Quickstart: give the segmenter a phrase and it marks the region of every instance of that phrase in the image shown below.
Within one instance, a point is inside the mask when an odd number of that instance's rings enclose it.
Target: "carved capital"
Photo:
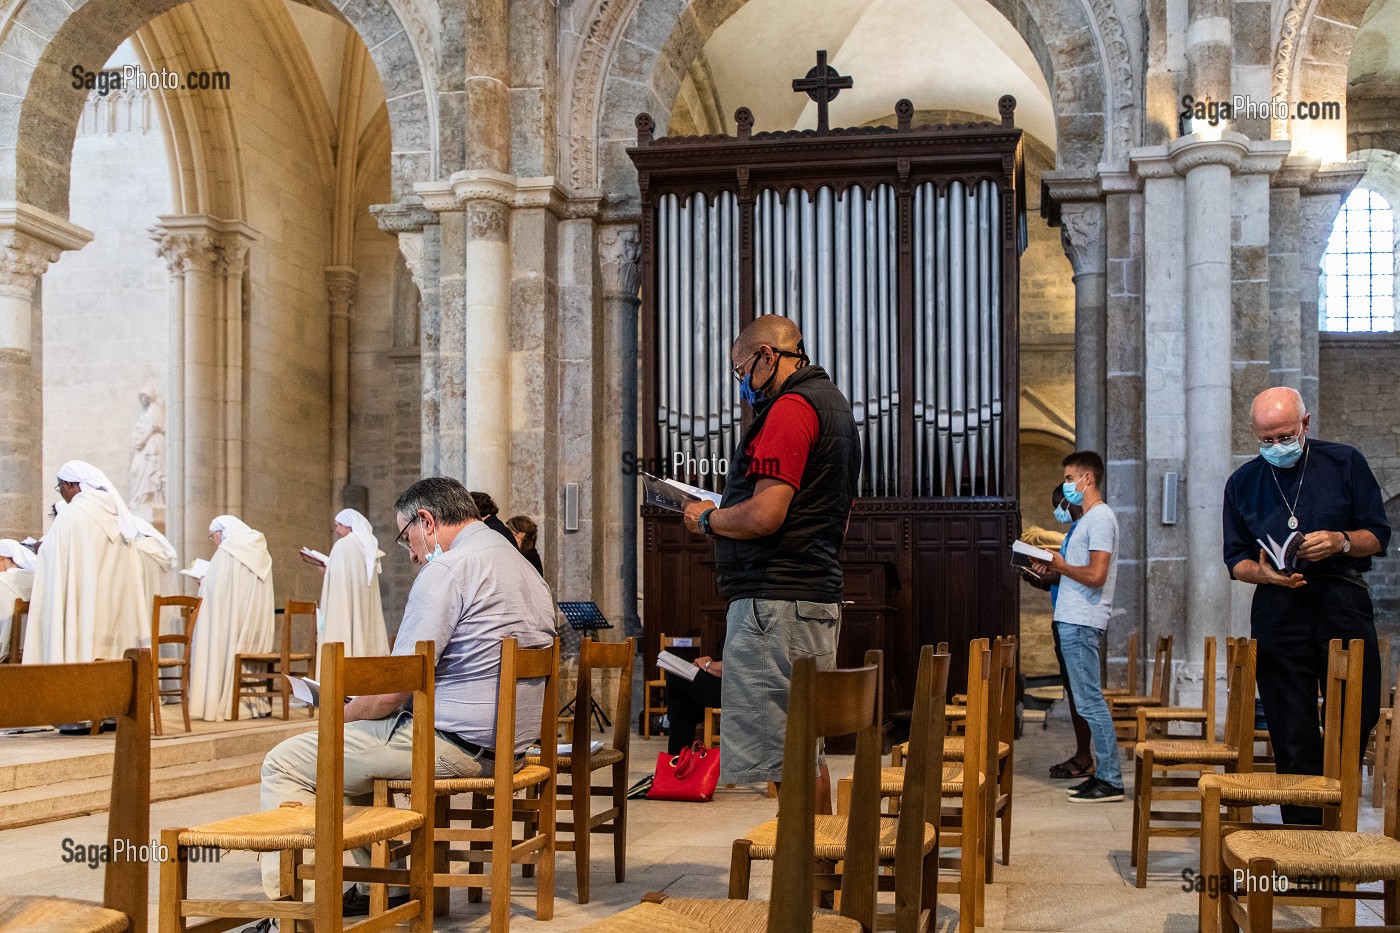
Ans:
[[[171,273],[175,275],[183,275],[190,272],[211,270],[218,256],[215,237],[210,232],[174,232],[158,227],[151,227],[150,232],[157,245],[157,253],[166,261]]]
[[[466,203],[467,227],[469,237],[474,240],[505,240],[508,227],[508,207],[496,200],[471,200]]]
[[[349,317],[357,296],[358,272],[351,267],[331,266],[326,268],[326,277],[329,312],[332,317]]]
[[[236,235],[226,235],[217,239],[215,247],[217,254],[216,260],[220,274],[227,277],[239,277],[243,275],[246,269],[249,247],[248,243]]]
[[[639,229],[634,225],[615,225],[602,227],[599,234],[599,255],[602,285],[605,296],[637,299],[641,286],[641,241]]]
[[[397,203],[371,205],[369,209],[381,230],[386,233],[397,234],[408,232],[421,232],[425,226],[437,223],[437,214],[424,205],[421,198],[413,197]]]
[[[1180,138],[1168,145],[1168,156],[1178,173],[1185,175],[1195,168],[1212,165],[1225,165],[1232,173],[1240,167],[1249,148],[1249,140],[1240,134],[1226,130],[1218,140],[1201,139],[1193,135]]]
[[[1063,248],[1072,265],[1075,276],[1104,273],[1104,220],[1102,204],[1084,204],[1066,204],[1061,209],[1061,238]]]
[[[32,296],[35,286],[50,264],[60,258],[61,248],[15,230],[0,232],[0,248],[4,249],[0,257],[0,292],[28,299]]]
[[[422,272],[423,233],[419,231],[405,231],[399,233],[397,238],[399,250],[412,279],[421,294],[424,286]]]
[[[1300,252],[1300,262],[1303,270],[1314,273],[1318,271],[1338,213],[1343,199],[1341,194],[1305,194],[1300,200],[1301,223]]]

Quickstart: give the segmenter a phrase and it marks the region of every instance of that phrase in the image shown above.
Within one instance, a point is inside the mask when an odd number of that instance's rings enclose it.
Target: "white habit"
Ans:
[[[85,486],[58,514],[44,538],[37,561],[29,621],[25,634],[23,663],[72,663],[119,657],[129,648],[149,646],[149,604],[145,602],[145,585],[139,553],[124,535],[118,511],[125,507],[114,493]]]
[[[0,661],[8,659],[11,630],[15,623],[14,612],[16,600],[28,601],[31,597],[36,561],[35,555],[20,543],[12,539],[0,539],[0,556],[14,562],[16,566],[0,572]]]
[[[321,643],[340,641],[344,643],[346,657],[380,656],[389,654],[387,630],[382,608],[378,559],[381,554],[375,547],[373,559],[367,559],[366,546],[360,534],[352,533],[340,538],[332,547],[321,593],[320,607],[325,623],[320,636]],[[371,535],[369,547],[374,547],[374,539]]]
[[[138,517],[139,536],[133,544],[140,554],[146,593],[145,605],[153,607],[155,597],[178,595],[178,590],[172,582],[172,573],[178,565],[177,554],[168,539],[146,520]]]
[[[274,651],[274,607],[272,562],[264,536],[232,516],[219,516],[211,526],[211,531],[222,531],[223,538],[202,581],[199,594],[203,601],[191,646],[190,717],[211,721],[229,720],[235,684],[233,661],[237,653],[257,653]],[[268,700],[244,700],[240,717],[262,716],[271,712]]]

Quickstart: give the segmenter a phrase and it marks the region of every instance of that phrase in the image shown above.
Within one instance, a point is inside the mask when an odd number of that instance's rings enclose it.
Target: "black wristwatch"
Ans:
[[[698,519],[697,523],[702,533],[708,536],[714,536],[715,533],[711,527],[709,516],[715,509],[714,507],[703,512]]]
[[[1340,553],[1346,555],[1350,553],[1352,546],[1351,540],[1348,534],[1345,531],[1341,532],[1343,538],[1343,542]]]

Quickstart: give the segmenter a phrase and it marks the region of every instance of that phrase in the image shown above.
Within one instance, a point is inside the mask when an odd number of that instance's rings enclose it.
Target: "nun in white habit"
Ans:
[[[149,612],[139,553],[133,543],[139,535],[138,523],[109,479],[98,469],[83,461],[68,461],[58,471],[59,490],[68,506],[58,511],[37,556],[30,616],[25,633],[23,662],[28,664],[85,662],[105,658],[120,658],[126,649],[149,646]]]
[[[211,538],[218,545],[198,592],[203,600],[191,647],[190,717],[212,722],[230,719],[235,684],[234,655],[274,651],[274,599],[271,557],[263,535],[232,515],[220,515],[210,525]],[[243,700],[239,718],[265,716],[271,712],[268,700]]]
[[[13,613],[16,600],[31,600],[36,557],[29,549],[13,539],[0,539],[0,660],[8,659],[11,629],[14,622]]]
[[[178,565],[177,553],[169,540],[147,520],[136,516],[139,535],[134,544],[140,554],[145,588],[145,605],[152,608],[156,597],[176,594],[171,584],[171,574]]]
[[[320,609],[324,627],[320,635],[321,643],[343,641],[347,657],[381,656],[389,654],[389,644],[382,606],[380,583],[380,559],[385,555],[379,549],[371,524],[365,516],[353,509],[344,509],[335,516],[336,531],[340,536],[331,549],[321,592]]]

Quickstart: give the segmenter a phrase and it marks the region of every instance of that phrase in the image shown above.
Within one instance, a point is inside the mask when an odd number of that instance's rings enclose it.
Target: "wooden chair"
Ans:
[[[322,697],[333,698],[355,695],[412,692],[413,713],[412,772],[419,788],[407,810],[384,806],[347,806],[344,802],[344,706],[336,699],[319,710],[315,807],[290,801],[277,808],[188,828],[165,829],[160,838],[169,855],[161,866],[159,933],[215,933],[246,925],[250,918],[274,918],[290,933],[296,920],[310,921],[315,933],[370,932],[405,923],[413,933],[430,933],[432,926],[432,806],[429,785],[434,770],[434,685],[435,647],[431,641],[419,641],[415,654],[392,657],[345,658],[343,642],[322,646]],[[200,899],[188,898],[189,851],[199,847],[281,854],[281,897],[276,901]],[[408,886],[409,902],[349,926],[344,925],[341,892],[345,881],[378,881]],[[407,833],[412,857],[409,870],[371,869],[344,865],[346,852]],[[313,881],[318,895],[313,902],[303,902],[304,882]],[[307,849],[315,853],[314,865],[301,863]],[[212,918],[193,925],[187,921],[191,916]]]
[[[152,706],[155,735],[163,735],[161,704],[164,697],[177,697],[180,703],[186,732],[192,731],[189,709],[190,655],[192,637],[202,603],[202,598],[180,596],[168,597],[156,596],[153,601],[151,645],[153,670],[153,685]],[[181,634],[162,634],[162,614],[166,606],[179,608],[183,624]],[[160,657],[160,648],[166,644],[182,646],[180,657]],[[162,687],[162,678],[176,678],[176,686],[167,689]]]
[[[896,909],[892,926],[899,933],[921,933],[926,930],[937,902],[938,869],[936,847],[942,804],[943,745],[947,720],[939,714],[945,703],[950,656],[927,645],[921,649],[906,762],[901,775],[900,806],[897,818],[881,818],[881,870],[878,881],[880,891],[895,891]],[[747,860],[740,872],[740,849],[736,842],[731,869],[730,896],[748,896]],[[848,777],[838,783],[838,818],[849,817],[851,782]],[[881,786],[893,781],[892,769],[882,769]],[[889,916],[880,913],[876,919],[880,928],[889,928]],[[820,825],[830,817],[817,817],[819,839],[825,835]],[[844,844],[839,858],[845,859]]]
[[[22,662],[23,634],[23,628],[29,614],[30,602],[22,599],[16,599],[14,603],[10,630],[7,663],[17,665]]]
[[[1363,702],[1364,641],[1353,639],[1345,650],[1340,639],[1330,641],[1323,736],[1324,760],[1323,775],[1298,775],[1267,773],[1210,774],[1201,776],[1199,786],[1202,798],[1201,873],[1204,878],[1221,877],[1221,838],[1242,830],[1275,830],[1302,828],[1283,824],[1257,824],[1249,821],[1250,808],[1258,806],[1291,805],[1323,808],[1323,826],[1331,830],[1356,831],[1360,790],[1360,768],[1356,766],[1361,742],[1360,723]],[[1204,888],[1199,899],[1201,933],[1218,931],[1225,902],[1223,897],[1214,897]],[[1221,806],[1230,808],[1229,820],[1221,822]],[[1340,919],[1335,916],[1329,922],[1335,925]],[[1346,915],[1344,923],[1355,918]]]
[[[667,709],[665,672],[659,670],[659,678],[643,681],[643,709],[641,734],[645,737],[651,737],[651,721],[653,715],[665,713]],[[691,648],[698,652],[703,650],[703,640],[701,636],[679,637],[669,636],[663,632],[659,637],[659,650],[666,650],[674,647]],[[707,715],[705,731],[709,732],[709,720]]]
[[[630,638],[621,643],[606,643],[584,638],[580,643],[580,659],[574,709],[587,711],[592,708],[594,671],[617,670],[618,678],[611,743],[592,752],[591,717],[583,714],[574,718],[570,754],[558,754],[557,769],[561,779],[567,773],[568,781],[558,781],[557,797],[570,799],[571,820],[556,822],[556,851],[575,851],[578,900],[581,905],[589,902],[591,834],[600,833],[612,835],[615,882],[625,882],[627,795],[630,758],[629,747],[635,640]],[[592,793],[610,794],[611,806],[598,813],[592,813]],[[592,773],[609,768],[611,782],[598,786],[591,785]],[[542,755],[526,755],[526,765],[542,765]],[[561,831],[569,831],[570,838],[557,838]]]
[[[536,866],[536,920],[553,919],[557,766],[557,695],[559,640],[543,648],[523,649],[513,637],[502,640],[495,736],[506,737],[506,751],[494,757],[491,777],[433,779],[427,788],[435,800],[435,853],[432,880],[437,892],[437,915],[448,914],[450,887],[472,888],[470,900],[479,900],[481,891],[490,888],[490,929],[495,933],[506,933],[510,925],[512,866],[517,863]],[[542,679],[544,692],[537,738],[541,745],[540,763],[515,769],[510,747],[517,733],[517,699],[520,681]],[[376,806],[386,804],[396,792],[417,794],[424,782],[379,779],[373,784]],[[373,865],[386,865],[399,855],[399,846],[375,846]],[[371,912],[386,904],[387,891],[379,884],[371,889]],[[471,793],[471,809],[453,809],[452,796]],[[468,862],[468,873],[451,873],[452,861]],[[515,821],[526,827],[522,841],[512,839]],[[469,843],[467,851],[451,847],[453,843]],[[530,796],[519,800],[514,795],[530,789]],[[471,822],[469,827],[452,825],[461,819]],[[586,720],[586,706],[574,721]],[[475,870],[490,864],[489,874]]]
[[[1110,687],[1108,682],[1107,661],[1107,652],[1100,652],[1102,693],[1105,698],[1126,696],[1139,693],[1141,688],[1140,659],[1140,635],[1135,632],[1130,634],[1126,646],[1125,680],[1122,686]]]
[[[882,724],[880,696],[881,664],[874,663],[848,670],[817,671],[813,658],[799,658],[793,664],[770,900],[762,901],[677,898],[649,895],[644,903],[584,928],[587,933],[620,933],[682,930],[718,933],[855,933],[875,930],[877,856],[880,834],[878,807]],[[850,817],[847,822],[844,851],[850,854],[841,877],[840,915],[813,913],[815,886],[814,859],[820,855],[814,818],[816,795],[816,746],[818,737],[857,733]]]
[[[230,719],[239,720],[242,699],[281,699],[283,720],[290,720],[291,687],[285,675],[315,678],[317,640],[316,619],[317,603],[313,601],[288,600],[283,614],[280,650],[275,652],[239,654],[234,657],[234,668],[236,679]],[[293,652],[294,630],[297,618],[305,618],[309,621],[311,650],[306,652]],[[308,716],[315,717],[315,707],[308,707]],[[253,666],[254,670],[246,670],[245,665]],[[260,685],[261,689],[248,689]]]
[[[1159,738],[1170,738],[1169,727],[1173,721],[1199,725],[1198,739],[1213,741],[1216,734],[1216,702],[1217,640],[1215,636],[1205,638],[1202,681],[1202,707],[1142,706],[1137,708],[1137,742]]]
[[[1228,772],[1251,772],[1253,751],[1252,730],[1255,683],[1256,645],[1252,640],[1242,640],[1227,653],[1227,712],[1223,742],[1195,739],[1167,739],[1137,743],[1135,747],[1135,775],[1131,865],[1136,866],[1136,886],[1145,888],[1150,836],[1197,837],[1201,831],[1200,812],[1152,810],[1153,801],[1200,801],[1198,782],[1200,774],[1221,768]],[[1172,777],[1171,772],[1194,772],[1194,777]],[[1191,826],[1152,824],[1154,820],[1165,824],[1195,823]]]
[[[1273,930],[1274,885],[1257,883],[1281,878],[1289,880],[1286,896],[1295,904],[1317,899],[1323,902],[1322,922],[1327,930],[1354,930],[1353,926],[1336,927],[1337,898],[1381,900],[1385,927],[1361,928],[1395,930],[1400,928],[1400,742],[1390,742],[1388,749],[1385,808],[1382,833],[1348,831],[1323,827],[1284,827],[1272,830],[1253,829],[1230,833],[1221,841],[1222,869],[1232,877],[1238,870],[1250,884],[1247,893],[1237,894],[1232,887],[1224,892],[1220,915],[1224,930],[1236,933],[1243,924],[1251,932]],[[1380,892],[1343,890],[1345,886],[1379,883],[1383,886]],[[1355,766],[1343,760],[1343,773]]]
[[[150,724],[151,667],[147,650],[131,649],[119,660],[47,665],[7,665],[0,668],[0,727],[14,728],[117,717],[117,726],[106,843],[111,853],[116,843],[145,846],[149,841],[150,777]],[[52,933],[145,933],[147,926],[147,895],[149,864],[144,858],[109,858],[104,867],[104,895],[100,905],[65,898],[0,894],[0,928],[42,930]]]
[[[1381,664],[1380,669],[1381,707],[1380,716],[1374,729],[1368,739],[1362,763],[1370,768],[1372,780],[1372,806],[1378,808],[1382,807],[1384,798],[1386,749],[1385,744],[1389,739],[1392,729],[1394,692],[1395,688],[1394,669],[1391,659],[1391,636],[1378,634],[1378,652]]]
[[[1164,635],[1158,637],[1154,658],[1151,687],[1149,693],[1106,696],[1120,745],[1130,745],[1136,742],[1136,710],[1142,707],[1165,707],[1169,704],[1172,676],[1173,635]]]

